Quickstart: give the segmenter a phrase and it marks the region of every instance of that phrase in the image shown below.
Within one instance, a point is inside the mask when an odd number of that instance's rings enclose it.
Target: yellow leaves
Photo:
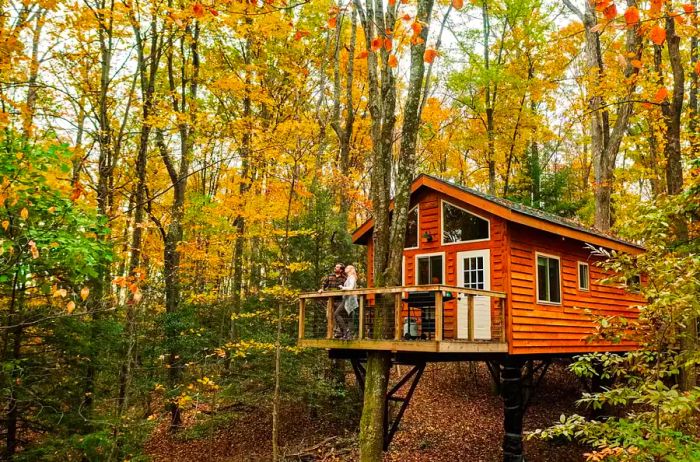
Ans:
[[[438,53],[434,48],[430,47],[429,47],[425,50],[423,58],[426,63],[428,63],[432,64],[435,58],[437,57]]]
[[[398,65],[398,60],[395,54],[391,54],[388,59],[388,65],[392,68],[396,68]]]
[[[668,90],[664,87],[660,87],[657,91],[654,96],[654,101],[658,103],[661,103],[668,98],[668,94],[669,94]]]
[[[6,231],[8,230],[10,223],[8,220],[3,220],[2,223],[2,228]]]
[[[70,314],[75,310],[76,306],[75,302],[71,300],[68,303],[66,306],[66,310],[68,314]]]
[[[88,298],[90,291],[88,287],[83,287],[80,292],[80,296],[83,301],[84,301]]]
[[[29,212],[27,208],[23,208],[20,213],[20,217],[24,220],[27,220],[29,216]]]
[[[31,255],[33,259],[38,259],[40,255],[37,247],[35,242],[32,240],[30,240],[27,245],[28,245]]]
[[[55,298],[62,297],[66,297],[67,295],[67,290],[62,288],[60,289],[58,289],[53,292],[53,297]]]
[[[651,30],[650,34],[650,38],[653,43],[660,46],[665,42],[666,38],[666,30],[658,25],[654,25]]]

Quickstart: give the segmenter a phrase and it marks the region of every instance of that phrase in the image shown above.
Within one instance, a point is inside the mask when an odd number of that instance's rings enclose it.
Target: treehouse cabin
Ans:
[[[373,220],[368,220],[353,233],[353,243],[367,246],[368,288],[341,292],[358,298],[358,306],[348,322],[350,334],[344,339],[336,339],[333,311],[342,299],[339,292],[307,293],[300,296],[299,345],[340,351],[381,349],[401,353],[421,352],[500,356],[553,354],[564,355],[594,351],[626,351],[636,347],[632,342],[613,343],[601,340],[591,341],[597,318],[610,316],[635,317],[642,298],[626,287],[604,284],[600,281],[611,275],[595,264],[604,259],[592,250],[598,248],[636,254],[643,252],[643,248],[563,218],[422,174],[412,184],[408,222],[402,268],[402,287],[373,288]],[[392,319],[377,319],[375,307],[379,300],[392,303]]]

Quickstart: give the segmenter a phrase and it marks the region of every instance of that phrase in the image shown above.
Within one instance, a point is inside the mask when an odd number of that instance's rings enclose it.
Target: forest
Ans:
[[[163,438],[216,442],[223,428],[233,427],[236,439],[254,441],[260,451],[215,460],[386,460],[381,432],[392,356],[387,351],[369,351],[363,395],[357,391],[350,368],[323,349],[298,346],[298,294],[318,290],[337,262],[356,266],[359,287],[386,287],[402,285],[402,254],[410,207],[410,184],[421,173],[560,217],[645,247],[641,255],[604,251],[604,268],[618,275],[600,283],[619,285],[641,273],[639,318],[599,317],[594,335],[614,343],[630,335],[639,348],[621,355],[602,352],[576,356],[562,373],[607,385],[568,397],[581,407],[526,431],[544,455],[553,444],[581,448],[575,461],[700,461],[700,390],[697,386],[697,326],[700,307],[700,11],[695,0],[101,0],[0,0],[0,459],[18,461],[201,460],[192,455],[155,455]],[[351,233],[371,217],[374,221],[374,267],[368,268],[366,248],[352,244]],[[328,455],[314,453],[328,437],[342,438],[349,449]],[[287,433],[297,422],[306,432],[293,448]],[[449,454],[431,453],[414,460],[458,460]],[[585,408],[610,413],[602,420]],[[483,395],[494,389],[483,381]]]

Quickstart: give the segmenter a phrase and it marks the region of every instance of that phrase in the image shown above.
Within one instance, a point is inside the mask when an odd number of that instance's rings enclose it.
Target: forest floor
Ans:
[[[501,398],[494,393],[493,384],[484,365],[471,363],[430,364],[423,375],[392,444],[385,457],[385,462],[445,462],[449,461],[492,462],[501,460],[502,425],[503,407]],[[184,430],[185,437],[168,433],[164,423],[156,429],[145,449],[155,462],[197,462],[201,461],[248,462],[270,460],[271,447],[270,438],[271,419],[269,409],[243,408],[224,416],[225,422],[198,433]],[[282,414],[281,450],[289,461],[357,461],[357,421],[341,425],[312,419],[305,410],[288,404]],[[544,427],[557,421],[562,413],[586,412],[576,408],[575,401],[581,394],[579,382],[559,364],[553,364],[533,398],[524,419],[525,432]],[[582,461],[585,448],[574,444],[555,445],[537,440],[525,440],[524,447],[528,462],[565,462]],[[195,417],[190,415],[190,426]]]

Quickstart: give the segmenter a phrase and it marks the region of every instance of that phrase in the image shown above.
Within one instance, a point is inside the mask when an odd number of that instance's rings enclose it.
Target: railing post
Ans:
[[[474,338],[474,301],[475,295],[468,295],[467,303],[468,307],[468,340],[473,342]]]
[[[500,306],[501,334],[501,342],[506,342],[506,331],[505,316],[506,300],[503,298],[499,298]]]
[[[443,341],[443,295],[442,291],[437,291],[435,294],[435,341]]]
[[[358,338],[359,340],[363,339],[364,335],[364,326],[365,322],[364,305],[365,296],[360,294],[359,299],[359,311],[358,334]]]
[[[402,294],[399,292],[395,294],[395,310],[394,308],[395,316],[394,340],[401,340],[401,321],[402,299]]]
[[[334,323],[334,308],[333,297],[329,296],[327,303],[327,326],[326,339],[333,339]]]
[[[300,297],[299,304],[299,321],[298,338],[303,340],[305,333],[305,305],[306,299]]]

